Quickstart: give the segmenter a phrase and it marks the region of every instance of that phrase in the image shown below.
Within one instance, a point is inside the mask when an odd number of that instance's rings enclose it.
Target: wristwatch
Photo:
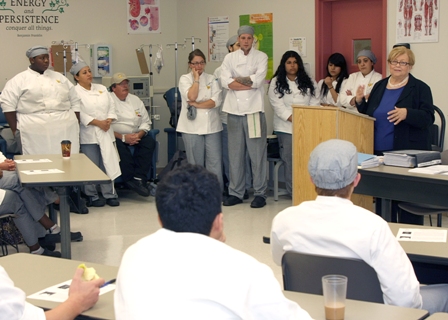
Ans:
[[[122,134],[122,142],[125,143],[125,134]]]

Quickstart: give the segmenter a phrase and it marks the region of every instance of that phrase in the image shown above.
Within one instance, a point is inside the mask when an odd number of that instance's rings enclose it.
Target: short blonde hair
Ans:
[[[412,66],[415,64],[415,57],[412,51],[412,50],[409,49],[403,46],[399,46],[391,50],[388,57],[388,62],[394,61],[398,57],[405,54],[408,56],[409,60],[409,65]]]

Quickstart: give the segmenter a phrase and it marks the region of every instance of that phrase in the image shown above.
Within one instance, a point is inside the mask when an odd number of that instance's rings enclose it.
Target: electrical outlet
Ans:
[[[151,116],[152,118],[153,119],[157,121],[160,120],[160,115],[158,114],[153,115]]]

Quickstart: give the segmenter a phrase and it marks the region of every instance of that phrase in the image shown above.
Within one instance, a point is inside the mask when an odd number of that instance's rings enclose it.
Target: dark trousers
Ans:
[[[149,135],[147,135],[142,138],[138,144],[131,146],[129,144],[123,143],[121,139],[116,139],[116,145],[119,153],[120,159],[120,167],[122,174],[121,176],[124,182],[128,181],[134,177],[142,179],[143,183],[147,181],[147,176],[151,166],[152,161],[153,153],[155,149],[155,140]],[[130,147],[134,147],[134,154],[131,153]]]

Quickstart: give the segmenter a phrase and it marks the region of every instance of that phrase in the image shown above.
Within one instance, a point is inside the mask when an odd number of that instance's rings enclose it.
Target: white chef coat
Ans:
[[[197,134],[201,135],[214,133],[222,131],[222,123],[220,119],[218,106],[221,104],[221,90],[217,80],[213,75],[202,73],[199,78],[199,90],[196,102],[202,102],[212,99],[215,103],[215,107],[208,109],[196,108],[197,114],[195,120],[190,120],[187,118],[188,106],[188,92],[194,82],[194,78],[191,72],[180,77],[179,84],[179,89],[182,99],[182,106],[177,127],[177,131],[192,134]]]
[[[216,69],[215,70],[213,75],[216,79],[221,90],[221,102],[219,106],[219,112],[221,121],[223,124],[227,124],[227,113],[222,111],[223,105],[224,102],[228,91],[228,89],[223,89],[221,85],[221,81],[220,76],[221,78],[221,72],[222,68],[221,66]]]
[[[275,131],[292,134],[292,122],[286,120],[293,114],[292,105],[297,104],[297,105],[320,106],[319,93],[316,82],[312,79],[313,85],[315,89],[315,94],[311,96],[309,89],[304,96],[297,87],[297,84],[287,78],[288,85],[291,92],[290,94],[285,93],[281,99],[280,94],[275,91],[277,80],[276,76],[272,80],[268,90],[268,95],[272,109],[273,107],[274,113],[273,126]]]
[[[78,84],[74,87],[82,101],[82,105],[80,115],[80,144],[97,144],[98,142],[95,132],[95,126],[89,125],[89,123],[95,119],[100,120],[105,120],[109,118],[115,120],[118,118],[115,112],[115,104],[105,86],[98,84],[92,83],[90,91]],[[112,140],[115,140],[113,131],[111,126],[111,128],[108,132]]]
[[[223,107],[223,111],[231,114],[240,115],[252,114],[258,112],[264,112],[264,87],[267,70],[267,62],[268,58],[265,53],[252,48],[246,56],[241,48],[226,55],[221,66],[221,84],[224,89],[229,89],[224,102]],[[251,90],[232,90],[227,86],[233,82],[235,77],[247,77],[249,76],[253,82]]]
[[[422,308],[422,301],[419,286],[413,267],[406,254],[392,233],[386,222],[379,216],[363,208],[354,205],[350,200],[337,197],[318,196],[315,201],[306,201],[297,206],[289,207],[278,214],[273,221],[271,233],[271,249],[274,261],[280,265],[284,252],[292,250],[304,253],[361,259],[375,269],[382,288],[384,301],[387,304],[413,308]]]
[[[360,85],[364,85],[365,87],[364,91],[364,95],[370,94],[371,91],[375,83],[382,79],[382,75],[373,70],[364,77],[360,71],[350,74],[343,91],[341,89],[339,97],[341,106],[351,109],[356,110],[356,106],[351,106],[350,103],[351,99],[355,97],[357,89]],[[351,96],[346,93],[347,89],[351,91]]]
[[[338,94],[338,98],[335,102],[331,94],[330,90],[328,90],[326,96],[324,97],[321,96],[322,86],[324,79],[322,79],[318,82],[317,86],[319,90],[320,104],[330,104],[336,106],[341,107],[341,98],[340,94]],[[339,93],[344,92],[346,91],[345,87],[347,83],[348,79],[344,79],[342,82],[341,87]],[[332,86],[333,86],[335,90],[337,85],[337,80],[332,81]]]
[[[0,319],[34,320],[45,320],[46,318],[44,311],[40,308],[34,306],[26,301],[26,294],[20,289],[15,287],[13,282],[8,275],[4,268],[0,266]]]
[[[42,74],[29,68],[25,71],[20,73],[7,82],[0,96],[0,101],[3,112],[17,112],[17,127],[21,134],[23,154],[61,154],[61,148],[60,144],[62,140],[70,140],[72,144],[71,153],[79,153],[79,124],[74,112],[80,112],[81,102],[71,82],[61,74],[48,69]]]
[[[148,113],[142,101],[138,97],[134,95],[129,93],[124,101],[122,101],[112,92],[110,94],[115,104],[115,110],[117,117],[117,121],[113,122],[112,125],[113,131],[118,133],[123,134],[137,133],[142,130],[146,132],[150,130],[151,121],[149,117]]]
[[[88,124],[95,119],[100,120],[105,120],[109,118],[115,121],[117,118],[115,111],[115,104],[105,86],[92,83],[90,91],[78,84],[74,87],[82,101],[80,116],[81,123],[80,128],[80,144],[99,144],[102,159],[107,175],[113,180],[122,174],[119,165],[119,157],[118,152],[114,145],[115,141],[115,137],[112,127],[106,132],[96,126]]]
[[[312,319],[309,315],[295,303],[285,298],[278,283],[269,267],[259,262],[252,257],[210,237],[201,234],[184,232],[176,233],[163,228],[142,239],[127,249],[122,260],[117,278],[114,302],[116,318],[129,320],[140,319],[193,319],[197,320],[244,319]]]

